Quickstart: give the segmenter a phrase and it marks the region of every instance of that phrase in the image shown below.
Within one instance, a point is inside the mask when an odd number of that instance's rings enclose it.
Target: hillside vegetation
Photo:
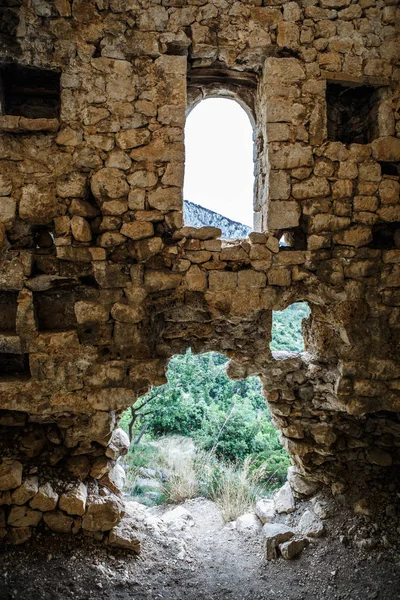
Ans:
[[[127,462],[131,491],[137,496],[146,491],[146,481],[136,475],[149,469],[167,474],[168,483],[153,482],[149,493],[159,501],[176,501],[201,494],[209,497],[224,498],[227,493],[231,499],[234,488],[247,502],[262,490],[264,494],[285,481],[290,459],[281,444],[263,395],[259,378],[254,376],[243,380],[230,380],[226,374],[227,357],[213,352],[196,355],[189,350],[185,355],[177,355],[171,359],[167,373],[168,383],[153,390],[122,415],[120,424],[130,435],[132,443]],[[303,340],[301,334],[301,320],[310,314],[306,303],[297,303],[283,311],[274,313],[271,350],[297,352],[303,350]],[[141,501],[147,501],[145,492]],[[232,510],[229,502],[228,513]]]

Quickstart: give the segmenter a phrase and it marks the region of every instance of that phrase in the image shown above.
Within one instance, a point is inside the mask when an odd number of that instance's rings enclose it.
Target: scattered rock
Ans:
[[[187,510],[181,506],[177,506],[177,507],[167,512],[162,516],[162,520],[173,530],[178,531],[184,531],[193,526],[194,524],[194,519],[191,513]]]
[[[274,524],[268,523],[262,528],[262,535],[265,540],[265,545],[266,559],[269,560],[277,558],[279,554],[278,547],[281,544],[289,540],[294,536],[294,532],[290,528],[283,524],[278,523]]]
[[[108,541],[111,546],[128,550],[136,554],[139,554],[141,549],[141,541],[138,536],[137,531],[133,528],[129,517],[124,517],[118,526],[114,527],[110,532],[108,536]]]
[[[301,553],[304,548],[308,546],[309,542],[306,538],[294,538],[279,545],[278,549],[282,557],[287,560],[290,560],[297,556]]]
[[[280,514],[285,513],[291,513],[295,511],[295,501],[290,484],[287,481],[274,495],[274,499],[275,507],[276,511]]]
[[[299,531],[305,535],[309,537],[321,537],[324,533],[324,526],[322,522],[316,514],[310,510],[306,510],[303,514],[299,522],[298,527]]]
[[[236,530],[241,533],[252,535],[257,535],[261,532],[262,528],[262,524],[259,518],[253,513],[247,513],[242,515],[236,519]]]
[[[256,503],[255,508],[255,513],[262,524],[270,522],[274,519],[275,513],[275,504],[274,500],[270,499],[261,499]]]

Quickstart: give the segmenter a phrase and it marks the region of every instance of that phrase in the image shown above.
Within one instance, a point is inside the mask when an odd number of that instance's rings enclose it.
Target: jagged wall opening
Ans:
[[[5,301],[6,312],[16,324],[0,335],[3,355],[29,355],[30,381],[22,373],[0,381],[3,514],[1,534],[16,542],[28,539],[39,515],[19,520],[21,493],[28,487],[34,495],[51,481],[61,482],[57,498],[45,487],[34,504],[52,495],[53,514],[41,517],[54,531],[86,530],[100,538],[120,521],[123,509],[113,482],[115,462],[123,449],[114,430],[120,412],[151,386],[164,381],[167,358],[193,347],[196,352],[216,350],[229,356],[231,376],[259,375],[285,443],[303,480],[343,493],[357,480],[384,477],[399,465],[399,428],[393,416],[400,408],[398,342],[400,294],[398,231],[400,213],[398,164],[400,160],[396,7],[373,8],[354,3],[345,7],[305,6],[292,2],[271,7],[228,1],[229,10],[216,5],[150,3],[148,11],[133,3],[77,2],[15,2],[0,13],[7,16],[1,30],[11,42],[6,49],[0,39],[0,62],[61,72],[60,118],[28,118],[17,115],[0,115],[0,292],[18,296],[16,314]],[[187,107],[215,80],[214,86],[236,93],[255,116],[255,230],[245,239],[227,243],[205,228],[182,229],[183,134]],[[361,144],[328,140],[326,81],[381,88],[375,140]],[[308,352],[292,357],[272,358],[270,347],[272,312],[305,299],[313,308],[304,332]],[[76,286],[76,294],[65,295],[67,322],[55,332],[56,316],[35,316],[36,295],[45,294],[43,313],[52,312],[64,285]],[[71,484],[80,498],[78,512],[67,513],[64,491]],[[282,233],[294,238],[290,247],[278,247]],[[38,481],[28,485],[31,465],[38,469]]]

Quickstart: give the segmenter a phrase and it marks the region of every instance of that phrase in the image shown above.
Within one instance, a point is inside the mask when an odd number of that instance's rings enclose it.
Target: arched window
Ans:
[[[253,128],[248,114],[237,101],[225,98],[210,98],[197,103],[187,117],[185,132],[185,147],[186,151],[184,193],[185,204],[184,209],[184,224],[194,226],[212,225],[222,228],[222,237],[229,238],[246,237],[253,228],[253,190],[254,186],[253,143]]]

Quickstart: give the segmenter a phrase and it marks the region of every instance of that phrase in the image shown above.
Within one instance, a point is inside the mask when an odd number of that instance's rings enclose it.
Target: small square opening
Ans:
[[[0,353],[0,378],[10,378],[17,377],[30,378],[29,355],[27,354]]]
[[[18,294],[13,292],[0,292],[0,333],[6,333],[11,334],[16,332],[17,299]]]
[[[60,110],[60,74],[59,72],[12,64],[8,64],[0,67],[1,109],[1,114],[5,115],[20,116],[32,119],[39,118],[59,118]]]
[[[345,144],[355,143],[362,144],[366,144],[379,137],[378,122],[378,106],[379,102],[378,93],[378,88],[371,86],[361,85],[363,86],[347,85],[344,83],[337,83],[327,82],[326,98],[327,104],[327,118],[328,140],[341,142]]]
[[[74,306],[76,299],[76,295],[73,290],[63,289],[61,290],[54,290],[43,292],[38,292],[34,294],[34,305],[40,331],[65,331],[78,328],[74,310]]]

